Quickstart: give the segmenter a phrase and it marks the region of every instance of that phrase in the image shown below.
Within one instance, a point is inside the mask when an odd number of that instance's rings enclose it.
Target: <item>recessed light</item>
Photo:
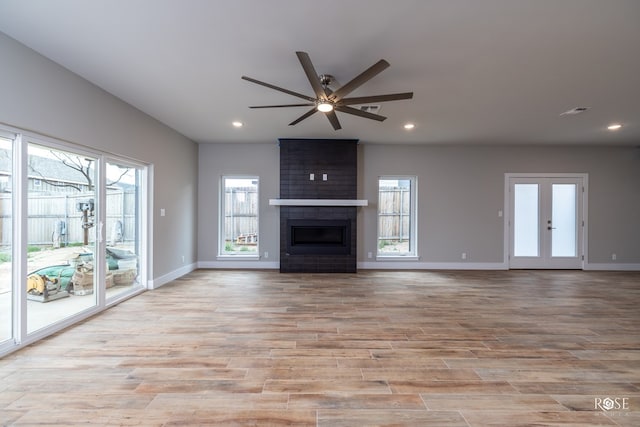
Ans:
[[[410,130],[415,128],[415,124],[411,123],[406,123],[404,126],[405,129]]]
[[[615,123],[608,126],[607,129],[613,131],[618,130],[623,127],[622,126],[622,125],[618,123]]]
[[[232,125],[237,128],[239,128],[243,126],[243,123],[239,121],[236,121],[232,122]]]

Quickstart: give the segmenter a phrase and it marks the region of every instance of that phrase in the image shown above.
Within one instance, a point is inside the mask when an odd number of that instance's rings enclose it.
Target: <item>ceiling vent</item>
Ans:
[[[381,107],[380,105],[364,105],[359,108],[362,111],[375,114],[378,114]]]
[[[576,107],[574,108],[573,108],[560,114],[560,116],[571,115],[575,115],[583,113],[590,109],[590,107]]]

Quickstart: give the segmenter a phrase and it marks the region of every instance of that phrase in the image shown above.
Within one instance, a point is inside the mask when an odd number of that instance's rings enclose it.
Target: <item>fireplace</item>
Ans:
[[[289,201],[279,205],[280,213],[280,271],[284,273],[353,273],[357,271],[356,255],[357,251],[357,207],[352,204],[340,202],[357,200],[357,140],[324,140],[280,139],[280,201]]]
[[[351,225],[349,220],[291,219],[287,221],[287,255],[345,255],[351,253]]]

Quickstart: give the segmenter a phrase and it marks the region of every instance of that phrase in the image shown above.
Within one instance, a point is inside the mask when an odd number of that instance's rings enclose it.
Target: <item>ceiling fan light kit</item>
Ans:
[[[306,103],[252,106],[248,108],[278,108],[308,106],[313,107],[288,125],[292,126],[311,116],[318,111],[323,112],[335,130],[342,129],[335,111],[383,122],[387,117],[356,108],[350,106],[353,105],[411,99],[414,92],[409,92],[348,98],[346,96],[391,65],[387,61],[381,60],[345,84],[333,91],[328,87],[334,79],[332,75],[326,74],[318,75],[307,53],[299,51],[296,54],[314,92],[315,97],[302,94],[267,83],[245,76],[240,77],[244,80],[306,100]]]
[[[332,104],[328,102],[322,101],[324,102],[319,102],[317,106],[318,111],[323,112],[329,112],[333,110],[334,108]]]

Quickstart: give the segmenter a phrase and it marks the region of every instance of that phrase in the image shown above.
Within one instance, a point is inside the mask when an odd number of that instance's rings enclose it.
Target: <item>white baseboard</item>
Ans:
[[[222,261],[197,261],[197,268],[208,269],[280,269],[280,261],[271,262],[242,260],[226,260]]]
[[[357,265],[358,269],[381,269],[404,270],[508,270],[508,265],[504,263],[477,263],[467,262],[463,263],[455,262],[444,262],[440,263],[422,262],[415,262],[409,261],[405,262],[399,261],[387,261],[383,262],[359,262]]]
[[[640,263],[587,263],[583,266],[585,271],[640,271]]]
[[[182,267],[164,275],[156,278],[148,282],[148,289],[156,289],[193,271],[197,268],[197,264],[193,263]]]
[[[407,270],[505,270],[509,268],[503,263],[423,263],[411,261],[387,261],[383,262],[357,262],[357,269],[384,269]],[[196,268],[211,269],[279,269],[280,265],[279,261],[269,262],[239,260],[237,261],[199,261]]]
[[[489,262],[485,263],[461,262],[437,262],[391,261],[377,262],[374,261],[370,262],[357,262],[357,268],[364,270],[370,269],[371,270],[509,270],[508,264],[500,262],[494,263]],[[272,262],[240,260],[236,261],[228,261],[198,261],[197,264],[191,265],[185,272],[185,268],[181,269],[159,278],[153,281],[155,286],[149,289],[153,289],[192,271],[197,268],[210,269],[279,269],[280,265],[279,261]],[[632,263],[589,263],[584,266],[584,271],[640,271],[640,264]],[[159,281],[160,285],[155,283]]]

